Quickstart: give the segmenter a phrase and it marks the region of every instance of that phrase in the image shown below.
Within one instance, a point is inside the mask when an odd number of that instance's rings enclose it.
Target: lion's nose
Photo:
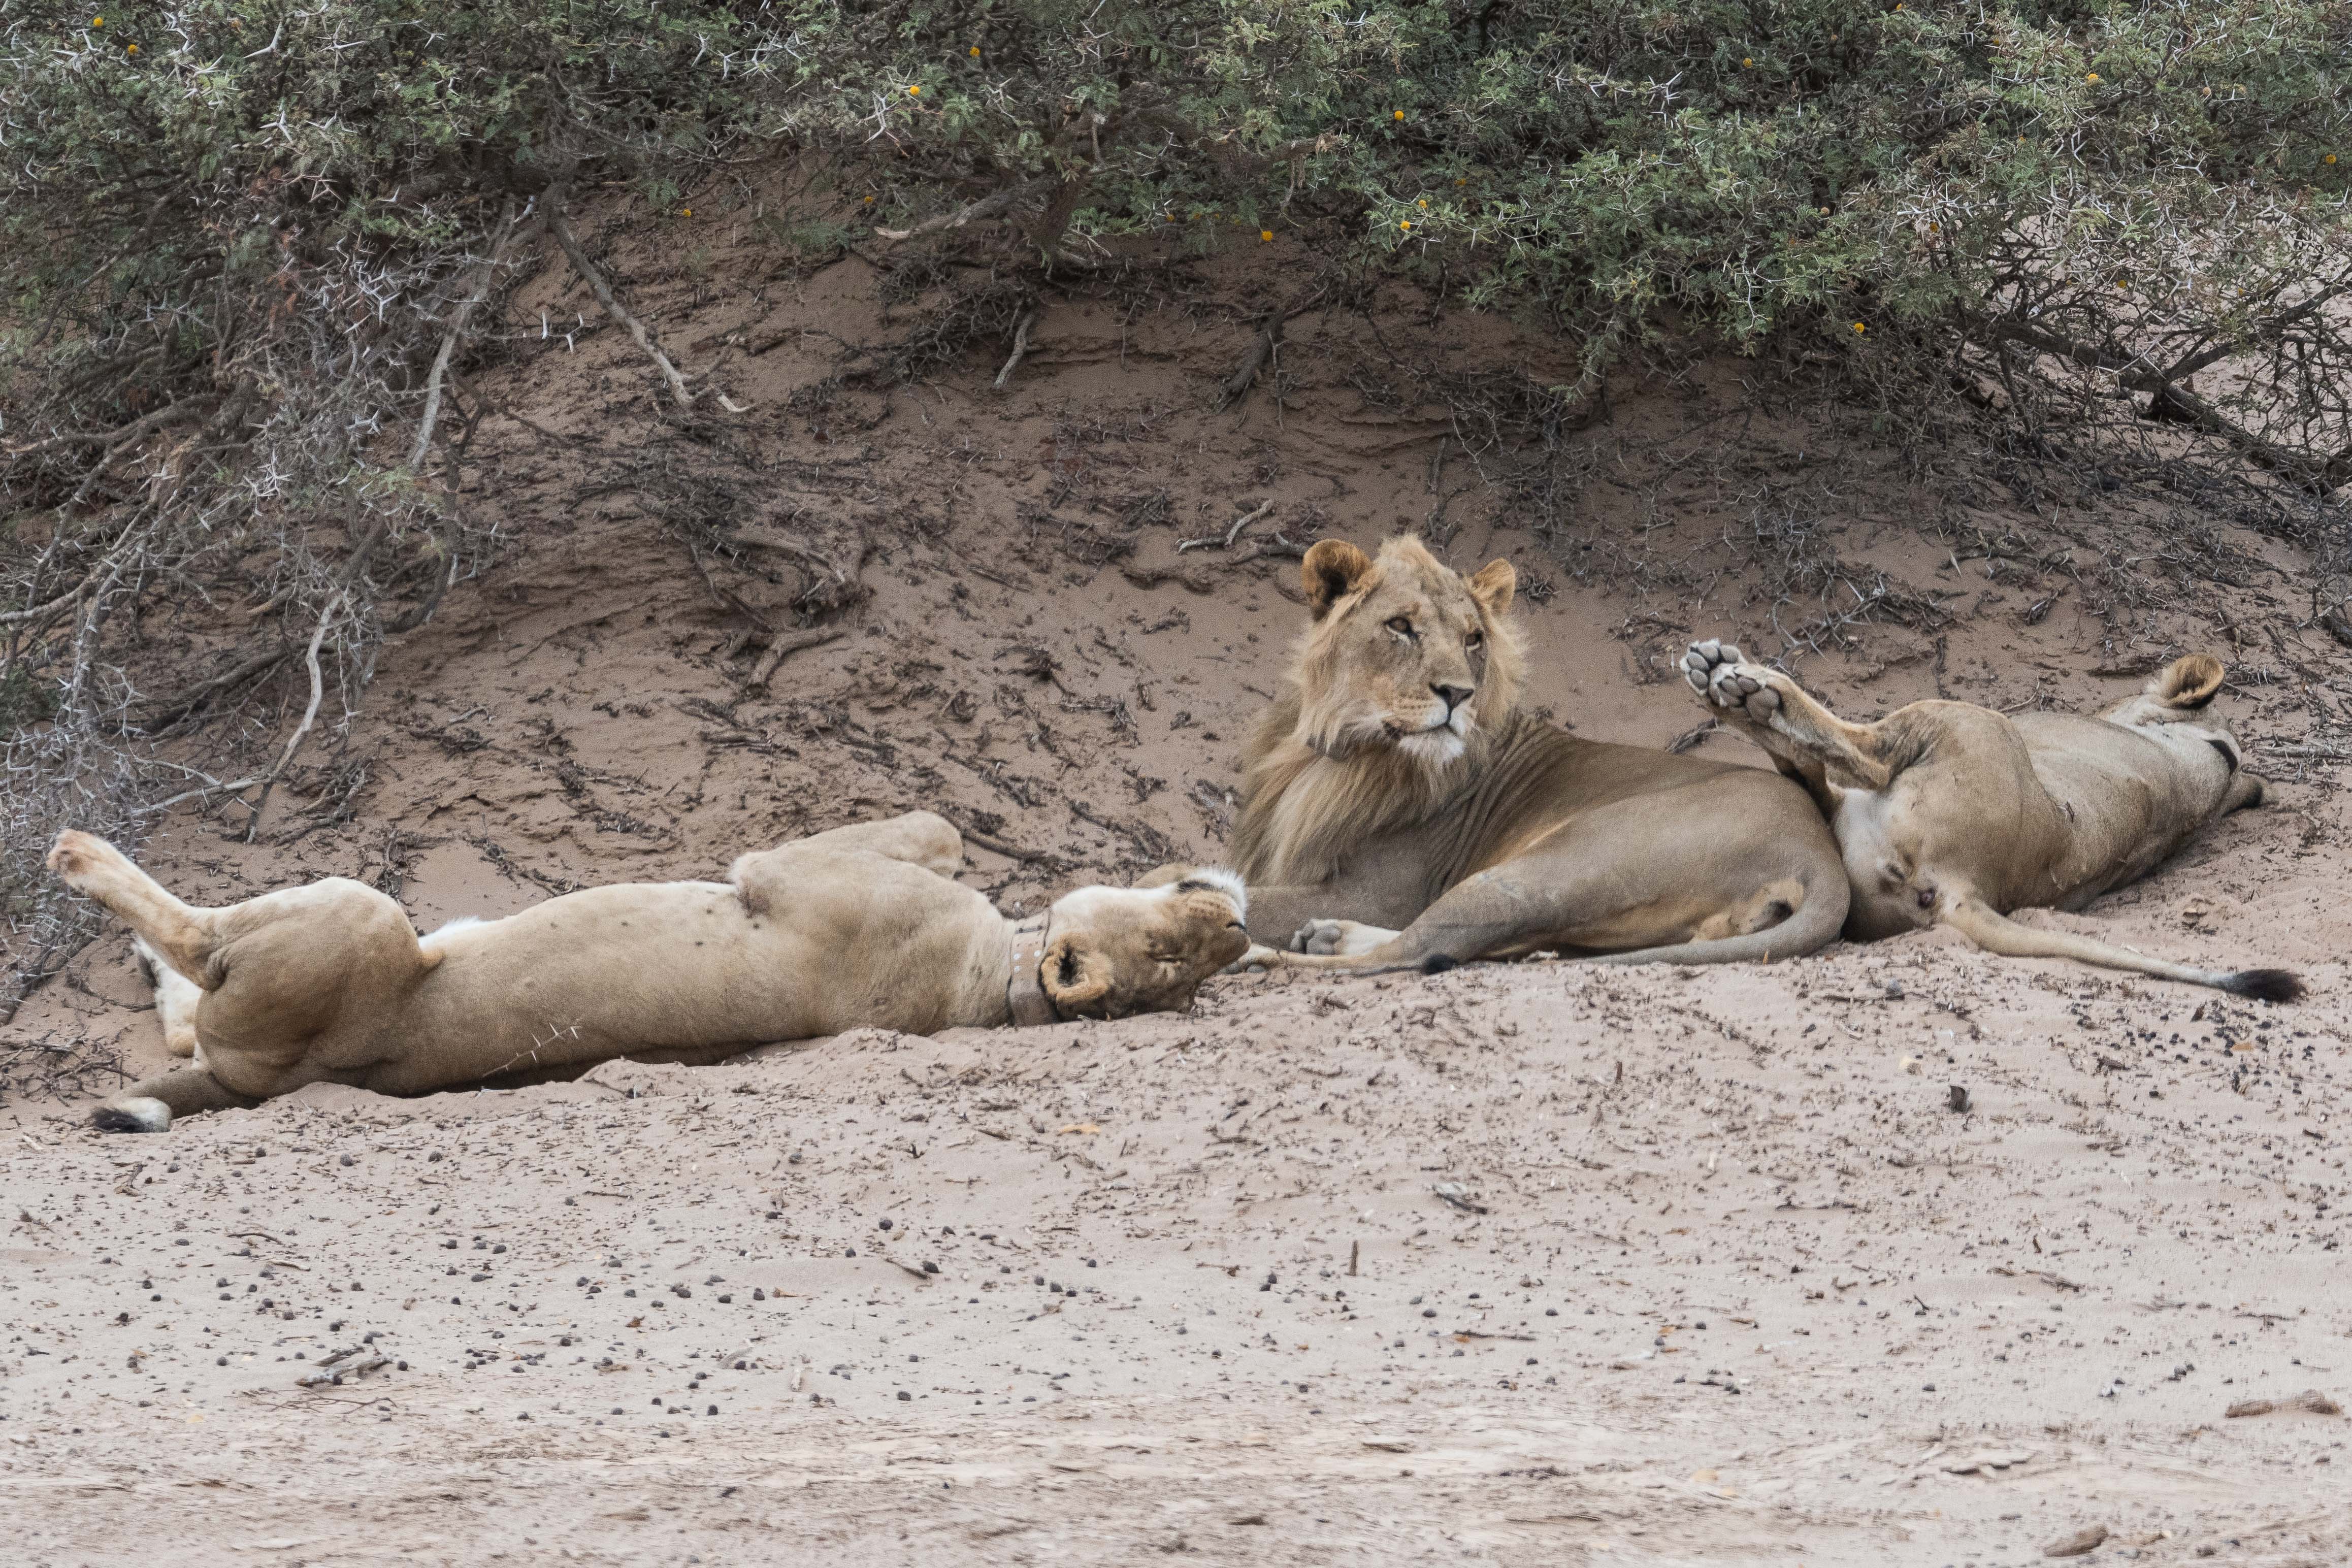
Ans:
[[[1475,693],[1475,687],[1441,684],[1433,683],[1431,689],[1444,703],[1449,714],[1467,701]]]

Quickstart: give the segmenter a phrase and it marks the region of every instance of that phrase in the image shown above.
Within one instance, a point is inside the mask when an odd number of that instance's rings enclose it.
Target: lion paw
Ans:
[[[1359,956],[1379,948],[1399,934],[1392,931],[1346,920],[1311,920],[1297,931],[1292,945],[1294,951],[1318,956]]]
[[[68,828],[59,833],[47,858],[47,868],[78,890],[81,890],[84,881],[110,852],[110,846],[91,834]]]
[[[1781,701],[1779,692],[1773,689],[1773,672],[1746,661],[1738,646],[1711,639],[1691,645],[1682,662],[1687,681],[1713,706],[1733,715],[1761,721],[1778,710]]]

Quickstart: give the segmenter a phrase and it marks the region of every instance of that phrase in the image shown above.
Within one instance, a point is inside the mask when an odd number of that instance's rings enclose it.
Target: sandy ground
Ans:
[[[2286,605],[2285,546],[2126,494],[2100,501],[2105,538],[2198,539],[2194,588],[2120,608],[2063,496],[2025,508],[1782,415],[1730,419],[1731,375],[1626,402],[1592,442],[1575,530],[1536,537],[1437,416],[1367,402],[1344,318],[1294,322],[1286,405],[1205,413],[1244,317],[1053,310],[1012,398],[977,361],[847,435],[781,412],[825,357],[779,348],[733,384],[760,408],[733,458],[646,426],[641,373],[609,332],[589,335],[569,389],[488,377],[562,445],[492,419],[471,504],[497,513],[509,553],[386,653],[365,707],[247,846],[236,823],[176,818],[141,854],[184,895],[216,902],[326,873],[374,880],[428,924],[600,880],[709,874],[746,847],[917,805],[950,812],[973,838],[969,879],[1008,908],[1222,844],[1241,738],[1301,620],[1287,563],[1174,550],[1268,498],[1291,537],[1432,526],[1461,565],[1508,554],[1528,575],[1534,701],[1591,737],[1664,744],[1706,717],[1660,670],[1691,634],[1821,640],[1800,674],[1858,716],[1937,693],[2000,705],[2113,700],[2167,652],[2213,646],[2236,660],[2229,710],[2278,791],[2155,878],[2062,922],[2191,962],[2296,966],[2315,994],[2279,1009],[1916,937],[1762,970],[1612,972],[1542,963],[1388,979],[1223,978],[1191,1016],[920,1039],[863,1032],[704,1070],[614,1063],[578,1083],[405,1101],[325,1089],[132,1140],[84,1131],[85,1101],[18,1097],[0,1110],[0,1561],[233,1563],[1245,1562],[2020,1564],[2086,1529],[2109,1532],[2078,1562],[2327,1563],[2352,1558],[2352,1427],[2313,1409],[2231,1416],[2244,1401],[2352,1397],[2352,1298],[2344,1289],[2347,832],[2326,754],[2352,714]],[[730,483],[737,519],[856,563],[866,595],[757,689],[746,617],[788,605],[802,578],[694,553],[672,514],[609,477],[645,456]],[[139,1074],[166,1064],[122,937],[110,932],[17,1016],[9,1035]],[[831,272],[758,299],[677,291],[671,331],[845,315]],[[1875,581],[1943,607],[1822,628]],[[1434,317],[1384,342],[1517,348]]]

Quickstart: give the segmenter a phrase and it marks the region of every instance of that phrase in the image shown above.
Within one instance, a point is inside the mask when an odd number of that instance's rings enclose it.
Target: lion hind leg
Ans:
[[[1723,721],[1741,731],[1776,759],[1797,770],[1820,797],[1822,784],[1833,789],[1884,789],[1895,772],[1881,756],[1873,728],[1843,721],[1786,675],[1746,660],[1738,646],[1710,640],[1693,644],[1682,660],[1686,679]]]
[[[142,936],[133,933],[133,952],[142,973],[152,987],[166,1047],[177,1056],[201,1058],[196,1028],[196,1014],[205,994],[201,987],[162,958]]]
[[[2270,968],[2235,971],[2204,970],[2147,956],[2116,945],[2071,933],[2041,930],[2018,923],[1971,895],[1949,900],[1938,912],[1941,919],[1979,948],[2004,956],[2066,958],[2103,967],[2138,973],[2158,978],[2211,987],[2254,999],[2279,1002],[2296,1000],[2305,992],[2301,978],[2288,971]]]
[[[60,832],[47,858],[47,868],[74,889],[94,900],[124,921],[165,965],[203,986],[215,942],[209,920],[214,911],[194,908],[178,900],[110,843],[93,835],[69,829]]]

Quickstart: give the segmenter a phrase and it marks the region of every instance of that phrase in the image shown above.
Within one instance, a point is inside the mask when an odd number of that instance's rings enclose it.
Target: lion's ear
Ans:
[[[1099,952],[1080,947],[1076,941],[1066,936],[1055,942],[1045,956],[1041,972],[1042,984],[1055,1005],[1066,1013],[1092,1005],[1109,993],[1113,981],[1113,968],[1108,957]]]
[[[1498,617],[1507,611],[1515,597],[1517,578],[1516,569],[1508,560],[1496,559],[1466,580],[1469,592],[1490,616]]]
[[[1352,593],[1373,566],[1372,559],[1354,544],[1338,539],[1323,539],[1308,549],[1302,562],[1302,582],[1313,619],[1321,620],[1337,602]]]
[[[2149,687],[2150,692],[2175,709],[2198,709],[2209,704],[2221,689],[2226,671],[2221,661],[2210,655],[2195,654],[2180,658],[2158,675]]]

